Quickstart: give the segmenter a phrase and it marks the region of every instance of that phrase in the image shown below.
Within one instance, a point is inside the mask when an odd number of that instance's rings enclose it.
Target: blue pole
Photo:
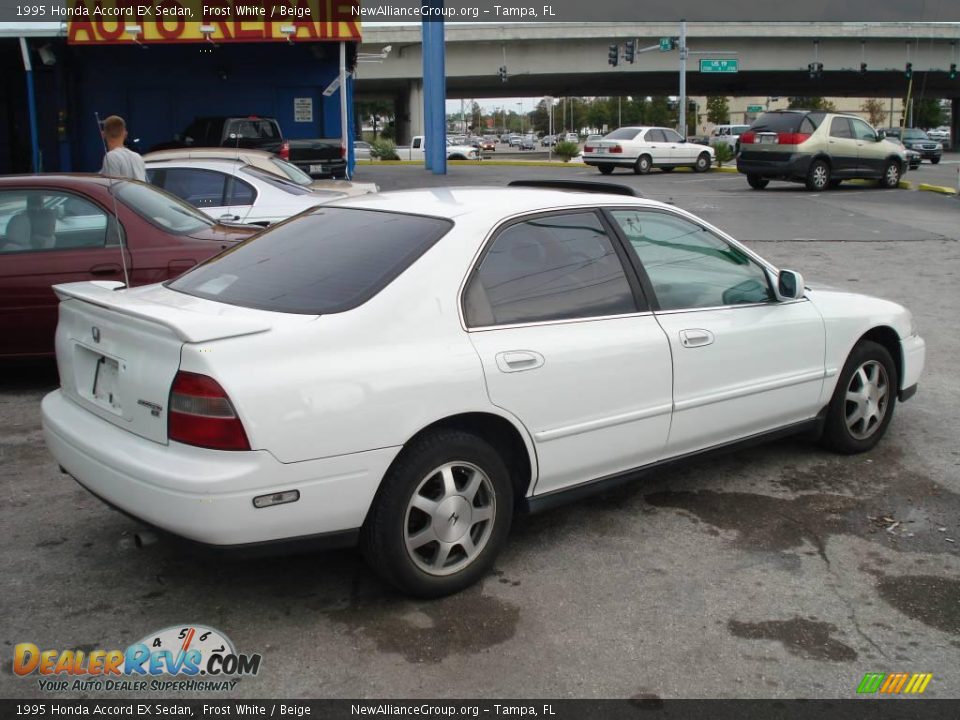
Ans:
[[[434,130],[433,125],[433,117],[430,111],[433,101],[433,85],[429,81],[430,69],[429,65],[430,49],[433,39],[429,29],[430,21],[425,19],[422,23],[422,70],[423,84],[422,88],[423,104],[424,160],[425,168],[430,171],[433,165],[432,160],[432,154],[429,149],[433,141]]]
[[[37,120],[36,103],[31,61],[28,46],[25,38],[19,38],[26,78],[28,101],[28,108],[30,125],[32,152],[31,156],[33,173],[40,172],[40,155]]]
[[[442,19],[423,22],[424,48],[424,65],[425,119],[428,130],[427,145],[428,168],[435,174],[444,176],[447,172],[446,133],[446,119],[444,23]],[[439,9],[443,7],[443,0],[429,0],[430,7]]]

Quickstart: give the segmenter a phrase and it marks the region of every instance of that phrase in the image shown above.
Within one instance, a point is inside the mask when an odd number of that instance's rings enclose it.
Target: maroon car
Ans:
[[[179,199],[148,184],[93,175],[52,175],[0,176],[0,358],[53,355],[58,301],[50,286],[61,283],[90,280],[125,281],[122,253],[125,247],[129,285],[141,285],[168,280],[255,233],[259,228],[226,226],[217,223]]]

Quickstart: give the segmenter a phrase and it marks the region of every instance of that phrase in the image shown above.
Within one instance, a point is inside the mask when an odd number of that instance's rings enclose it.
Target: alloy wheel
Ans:
[[[862,364],[853,374],[846,390],[844,415],[847,428],[851,436],[859,441],[868,438],[880,427],[887,412],[889,399],[889,381],[884,366],[876,360],[871,360]]]

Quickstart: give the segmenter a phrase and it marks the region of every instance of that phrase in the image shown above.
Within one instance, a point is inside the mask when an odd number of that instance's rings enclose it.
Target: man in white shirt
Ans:
[[[102,167],[101,174],[113,177],[127,178],[146,181],[145,165],[142,157],[124,146],[128,134],[123,118],[113,115],[105,119],[102,124],[102,132],[107,148]]]

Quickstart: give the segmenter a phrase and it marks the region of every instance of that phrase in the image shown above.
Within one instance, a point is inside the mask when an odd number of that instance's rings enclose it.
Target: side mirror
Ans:
[[[778,301],[800,300],[804,295],[804,283],[802,275],[796,271],[788,270],[781,270],[777,277],[775,292]]]
[[[194,143],[194,139],[192,137],[188,136],[184,136],[183,138],[183,142],[187,145],[191,145]]]
[[[886,138],[886,134],[884,130],[881,130],[877,131],[877,140],[878,142],[883,140]]]

